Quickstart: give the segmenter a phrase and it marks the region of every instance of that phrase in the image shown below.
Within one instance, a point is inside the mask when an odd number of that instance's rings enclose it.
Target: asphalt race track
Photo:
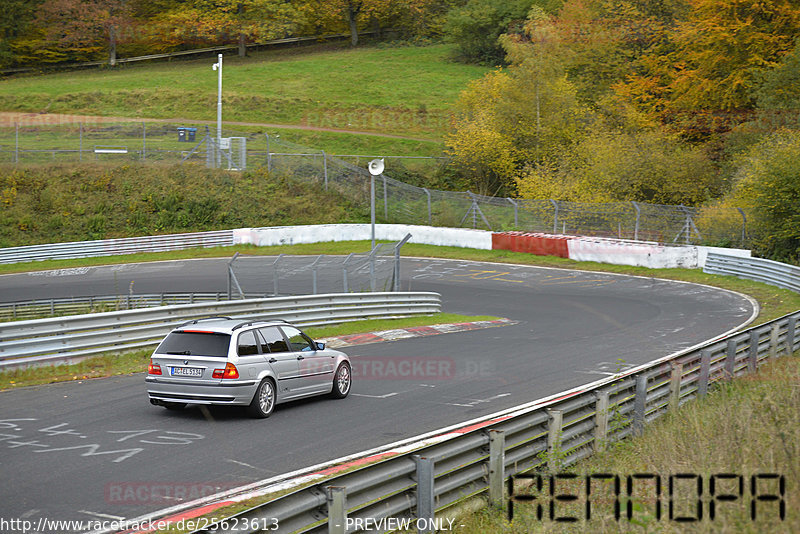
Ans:
[[[517,325],[347,348],[354,361],[353,393],[345,400],[310,400],[279,406],[268,420],[252,420],[234,408],[190,409],[177,413],[149,405],[142,375],[83,381],[0,392],[0,470],[2,478],[0,518],[83,520],[132,518],[221,490],[257,481],[502,410],[599,379],[617,371],[661,357],[719,335],[744,323],[753,316],[753,303],[742,296],[714,288],[646,278],[464,261],[406,259],[403,263],[403,288],[441,292],[446,312],[506,317],[518,321]],[[71,269],[47,273],[0,276],[0,301],[72,296],[226,290],[225,259]],[[402,377],[388,370],[406,360],[436,361],[414,377]]]

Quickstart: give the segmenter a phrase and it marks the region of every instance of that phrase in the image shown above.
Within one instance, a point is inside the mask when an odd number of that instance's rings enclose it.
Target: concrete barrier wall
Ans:
[[[656,268],[703,268],[708,252],[741,257],[750,257],[750,250],[729,249],[697,246],[667,246],[652,242],[641,242],[617,239],[558,235],[539,233],[511,232],[496,233],[480,230],[393,224],[375,224],[376,239],[386,241],[400,241],[408,233],[412,234],[411,243],[490,250],[495,249],[509,250],[540,255],[551,255],[575,260]],[[252,244],[258,246],[268,246],[340,241],[362,241],[371,239],[371,229],[369,224],[332,224],[283,227],[246,228],[233,230],[233,244]]]
[[[569,258],[578,261],[590,261],[613,264],[637,266],[652,268],[703,268],[708,252],[740,257],[750,257],[750,250],[697,246],[667,246],[652,242],[640,242],[618,239],[522,233],[524,232],[507,232],[492,234],[493,248],[523,252],[527,252],[539,255],[550,255]]]
[[[318,225],[283,227],[248,228],[234,230],[234,244],[251,244],[259,246],[269,246],[338,241],[354,241],[368,240],[372,237],[370,224],[332,224],[330,225]],[[408,233],[413,234],[410,243],[492,250],[492,233],[488,231],[456,228],[445,228],[411,225],[389,224],[375,224],[376,240],[401,241]]]

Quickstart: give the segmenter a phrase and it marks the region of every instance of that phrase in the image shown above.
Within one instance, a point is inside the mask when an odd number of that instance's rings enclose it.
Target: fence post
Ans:
[[[341,486],[326,486],[326,495],[328,514],[328,534],[346,534],[346,517],[347,513],[346,498],[346,488]]]
[[[489,443],[490,447],[489,460],[489,503],[494,506],[502,507],[504,503],[505,453],[505,445],[504,432],[500,430],[489,430]]]
[[[710,374],[710,365],[711,351],[707,349],[701,351],[701,358],[700,371],[698,381],[697,393],[698,397],[702,397],[706,395],[708,389]]]
[[[560,467],[561,461],[555,458],[561,454],[561,434],[563,426],[563,410],[548,409],[547,411],[549,418],[547,445],[548,449],[548,458],[547,462],[549,472],[553,473],[557,472]]]
[[[354,254],[355,253],[350,253],[345,259],[342,264],[343,288],[343,292],[349,292],[348,285],[348,281],[347,264]]]
[[[426,188],[423,188],[423,190],[426,194],[427,196],[427,200],[428,222],[428,226],[432,226],[432,222],[431,201],[431,195],[430,191]]]
[[[648,378],[647,374],[641,374],[636,377],[636,382],[634,406],[633,429],[634,436],[639,436],[643,433],[645,421],[646,413],[647,390]]]
[[[385,175],[381,173],[381,177],[383,181],[383,189],[384,211],[384,217],[385,221],[383,222],[388,222],[388,197],[387,180]]]
[[[756,372],[758,365],[758,359],[759,337],[759,333],[755,330],[751,330],[750,334],[750,338],[748,354],[748,368],[750,372]]]
[[[795,336],[797,317],[793,316],[788,319],[787,326],[786,345],[787,351],[787,355],[792,355],[794,352]]]
[[[595,444],[595,452],[599,452],[605,449],[608,434],[609,408],[609,400],[610,394],[608,390],[600,390],[595,393],[596,400],[595,405],[595,434],[594,438]]]
[[[506,199],[513,205],[514,209],[514,225],[515,229],[518,228],[518,203],[514,200],[510,198]]]
[[[735,377],[735,368],[737,348],[737,343],[735,339],[731,337],[727,343],[725,365],[725,371],[727,376],[731,379]]]
[[[670,389],[669,410],[677,410],[680,406],[681,380],[683,373],[683,364],[674,362],[672,364],[670,380]]]
[[[142,122],[142,126],[143,130],[142,131],[143,135],[142,156],[142,162],[146,161],[146,124],[143,120]]]
[[[266,140],[267,160],[267,169],[268,173],[271,172],[271,161],[270,142],[269,135],[265,133]]]
[[[552,204],[554,207],[554,214],[553,233],[556,234],[558,233],[557,229],[558,223],[559,207],[557,201],[553,200],[554,199],[549,199]]]
[[[328,182],[327,161],[327,156],[325,151],[323,149],[322,153],[323,157],[323,162],[324,184],[324,190],[327,191],[328,189]]]
[[[284,255],[280,253],[273,264],[273,290],[274,296],[278,296],[278,282],[279,278],[278,271],[278,263]]]
[[[634,234],[634,240],[638,240],[638,237],[640,225],[640,208],[637,203],[638,202],[633,201],[630,203],[632,203],[636,211],[636,216]]]
[[[434,470],[434,460],[431,458],[427,458],[416,455],[413,457],[416,464],[417,490],[416,494],[417,510],[417,530],[419,534],[428,533],[432,532],[430,524],[435,516]],[[427,521],[418,521],[423,518]]]
[[[82,161],[82,135],[83,131],[82,122],[80,122],[79,125],[79,161]]]
[[[779,326],[776,322],[771,328],[770,337],[770,341],[769,354],[771,360],[777,357],[777,351],[779,339]]]
[[[400,291],[400,252],[401,248],[413,235],[409,233],[394,247],[394,267],[393,278],[394,276],[393,285],[393,291]]]

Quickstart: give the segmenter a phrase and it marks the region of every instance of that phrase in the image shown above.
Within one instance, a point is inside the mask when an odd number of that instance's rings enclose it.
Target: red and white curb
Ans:
[[[451,323],[414,327],[332,337],[317,340],[324,343],[330,348],[341,348],[349,346],[371,343],[386,342],[417,337],[422,337],[434,335],[467,331],[517,324],[517,321],[502,318],[496,320],[478,321],[458,323]]]

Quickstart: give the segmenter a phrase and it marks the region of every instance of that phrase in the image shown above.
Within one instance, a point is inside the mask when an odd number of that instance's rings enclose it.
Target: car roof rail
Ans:
[[[192,324],[196,324],[201,321],[216,320],[231,320],[231,317],[223,316],[211,316],[192,320],[186,322],[179,325],[178,328]]]
[[[254,319],[246,320],[233,326],[231,330],[234,331],[245,326],[247,326],[259,323],[264,323],[279,322],[287,324],[291,324],[290,322],[284,319],[276,318],[266,318],[262,319]]]

